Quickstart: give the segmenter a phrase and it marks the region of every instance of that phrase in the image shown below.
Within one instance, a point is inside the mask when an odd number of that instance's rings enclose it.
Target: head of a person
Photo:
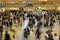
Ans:
[[[29,28],[26,29],[29,30]]]
[[[57,33],[55,33],[54,36],[57,36]]]
[[[49,30],[45,32],[48,34],[51,34],[51,31]]]
[[[23,30],[26,31],[26,29]]]
[[[6,31],[6,34],[8,34],[8,31]]]

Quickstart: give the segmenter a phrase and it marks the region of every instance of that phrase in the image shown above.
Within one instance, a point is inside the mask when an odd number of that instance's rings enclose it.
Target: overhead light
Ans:
[[[48,0],[43,0],[46,1]]]
[[[12,1],[8,3],[17,3],[13,1],[14,2],[12,2]]]
[[[41,7],[38,7],[38,9],[41,9]]]
[[[42,1],[44,0],[40,0],[38,1]]]
[[[59,4],[56,5],[59,6]]]
[[[42,0],[38,0],[40,1]]]

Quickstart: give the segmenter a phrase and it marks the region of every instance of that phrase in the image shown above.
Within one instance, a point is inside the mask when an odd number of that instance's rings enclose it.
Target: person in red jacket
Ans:
[[[17,18],[18,26],[20,26],[20,18]]]

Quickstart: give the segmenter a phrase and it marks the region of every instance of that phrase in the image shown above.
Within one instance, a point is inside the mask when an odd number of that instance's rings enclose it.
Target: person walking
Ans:
[[[28,27],[27,30],[28,36],[30,33],[30,29]]]
[[[35,34],[37,39],[40,40],[41,31],[40,33],[39,29],[38,27]]]
[[[59,37],[56,32],[54,35],[54,40],[59,40]]]
[[[48,40],[54,40],[53,36],[51,32],[52,31],[49,31],[48,36],[49,37]]]
[[[2,38],[3,29],[3,26],[1,24],[0,27],[0,34]]]
[[[8,31],[6,31],[5,35],[5,39],[3,40],[12,40],[10,38],[10,34],[9,36]]]
[[[12,23],[13,25],[12,20],[9,21],[10,31],[12,28]]]
[[[54,26],[53,17],[51,17],[50,22],[50,26],[52,32],[53,30],[52,29]]]
[[[24,40],[27,40],[28,36],[28,33],[26,29],[24,29]]]
[[[48,32],[49,31],[46,31],[45,38],[45,40],[48,40],[49,39]]]

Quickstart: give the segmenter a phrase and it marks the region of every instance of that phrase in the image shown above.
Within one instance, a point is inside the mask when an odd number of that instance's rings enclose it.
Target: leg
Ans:
[[[10,25],[10,31],[12,29],[12,25]]]

